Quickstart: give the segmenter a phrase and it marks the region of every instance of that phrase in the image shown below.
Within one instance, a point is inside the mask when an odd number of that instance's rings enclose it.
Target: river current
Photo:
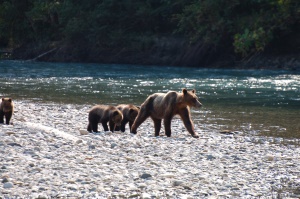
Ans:
[[[159,66],[120,65],[68,63],[54,63],[11,61],[0,61],[0,97],[11,97],[15,100],[27,100],[41,103],[78,104],[90,106],[97,104],[109,104],[113,105],[127,103],[139,105],[152,93],[161,92],[167,92],[171,90],[181,92],[182,88],[195,89],[198,97],[203,105],[201,109],[191,109],[194,123],[204,131],[216,131],[227,130],[250,134],[292,138],[300,138],[300,71],[274,70],[250,70],[194,68]]]

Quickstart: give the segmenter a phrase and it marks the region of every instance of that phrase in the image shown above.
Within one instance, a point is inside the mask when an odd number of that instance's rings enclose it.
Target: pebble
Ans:
[[[178,186],[184,183],[183,181],[177,180],[173,182],[173,186]]]
[[[142,193],[141,198],[144,199],[151,199],[152,198],[150,194],[146,193]]]
[[[84,129],[80,129],[79,131],[80,135],[88,135],[90,133],[88,131]]]
[[[294,139],[296,144],[284,143],[284,138],[271,138],[255,136],[245,133],[234,133],[220,129],[204,129],[194,128],[201,138],[197,139],[191,137],[180,120],[176,117],[172,122],[172,138],[166,136],[154,137],[154,130],[153,123],[149,118],[139,127],[137,136],[130,134],[127,124],[125,133],[113,132],[88,133],[86,130],[89,105],[68,105],[33,103],[26,101],[15,101],[16,112],[12,118],[14,125],[0,125],[0,190],[0,198],[261,198],[294,198],[299,196],[300,175],[300,153],[299,140]],[[101,124],[98,129],[103,130]]]
[[[145,179],[152,177],[150,174],[146,173],[145,173],[141,175],[140,178]]]
[[[7,189],[12,188],[13,188],[13,183],[9,182],[5,182],[3,185],[3,188]]]

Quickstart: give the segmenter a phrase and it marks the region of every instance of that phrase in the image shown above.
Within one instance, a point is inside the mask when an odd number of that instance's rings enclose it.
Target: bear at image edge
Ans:
[[[123,116],[120,110],[113,106],[101,105],[97,105],[93,107],[92,108],[89,112],[88,119],[89,123],[88,124],[87,131],[92,132],[98,132],[98,123],[101,123],[104,129],[104,131],[109,131],[107,123],[109,122],[110,124],[110,131],[112,131],[113,132],[116,126],[120,126],[123,118]]]
[[[11,98],[2,98],[2,101],[0,105],[0,123],[4,123],[4,116],[5,118],[5,122],[8,126],[10,124],[10,120],[12,116],[14,108],[14,105]]]
[[[164,119],[165,132],[168,137],[172,136],[171,135],[171,120],[175,115],[179,115],[189,133],[196,138],[200,137],[195,133],[193,121],[192,123],[190,112],[189,107],[200,107],[203,105],[198,101],[198,97],[195,94],[196,90],[189,91],[186,89],[182,89],[182,93],[177,92],[173,91],[170,91],[166,93],[155,93],[149,96],[144,102],[141,106],[141,109],[132,126],[131,133],[137,134],[137,128],[150,116],[154,123],[155,132],[155,136],[159,136],[160,131],[161,127],[161,120]]]

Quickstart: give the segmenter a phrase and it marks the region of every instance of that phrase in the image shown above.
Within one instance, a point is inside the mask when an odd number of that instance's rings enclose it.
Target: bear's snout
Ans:
[[[195,106],[200,108],[201,106],[202,108],[202,105],[198,100]]]

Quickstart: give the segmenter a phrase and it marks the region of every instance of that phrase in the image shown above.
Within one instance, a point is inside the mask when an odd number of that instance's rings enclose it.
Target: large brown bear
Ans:
[[[141,106],[140,112],[135,120],[131,129],[131,132],[135,134],[137,133],[137,128],[150,116],[154,122],[155,132],[155,136],[159,136],[160,131],[161,127],[161,120],[164,119],[165,133],[169,138],[171,135],[171,121],[174,115],[179,114],[185,126],[188,131],[193,137],[198,138],[199,136],[195,133],[194,129],[194,125],[191,119],[189,107],[201,107],[202,105],[198,100],[197,96],[195,94],[195,90],[187,91],[187,89],[183,89],[181,94],[175,91],[171,91],[167,93],[155,93],[149,96]]]
[[[8,125],[10,124],[10,120],[12,116],[14,108],[14,105],[11,98],[2,98],[2,101],[0,105],[0,123],[4,123],[4,118],[5,116],[6,124]]]
[[[115,130],[116,126],[120,126],[123,118],[122,112],[120,110],[113,106],[99,105],[95,105],[90,111],[88,117],[89,123],[87,129],[87,131],[92,132],[98,132],[98,123],[101,123],[104,129],[104,131],[109,131],[107,123],[109,122],[110,124],[110,131],[114,132],[113,131]]]
[[[123,115],[123,119],[120,127],[116,127],[115,131],[122,130],[120,131],[125,132],[125,127],[128,122],[129,122],[129,129],[131,129],[133,123],[138,114],[139,110],[139,107],[137,107],[131,104],[121,104],[115,107],[121,111]]]

